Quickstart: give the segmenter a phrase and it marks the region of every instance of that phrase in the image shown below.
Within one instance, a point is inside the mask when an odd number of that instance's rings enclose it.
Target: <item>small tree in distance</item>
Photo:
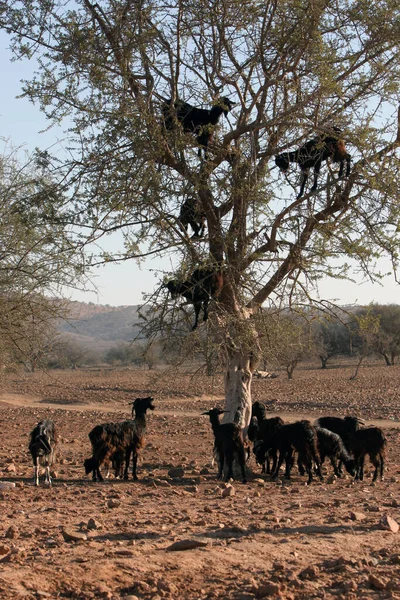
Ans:
[[[388,305],[383,305],[373,304],[367,307],[359,308],[356,312],[357,317],[364,317],[368,314],[375,316],[378,319],[379,325],[370,344],[371,350],[375,352],[383,357],[387,366],[394,366],[396,357],[400,354],[400,306],[392,304]]]
[[[98,257],[98,261],[170,255],[174,268],[185,280],[201,264],[221,272],[224,286],[210,316],[209,329],[224,363],[226,419],[247,426],[250,420],[252,374],[261,352],[254,317],[266,301],[283,308],[297,301],[312,301],[314,287],[322,276],[345,277],[349,272],[346,257],[353,259],[370,279],[376,276],[376,259],[386,252],[397,268],[399,203],[398,148],[400,137],[397,115],[400,87],[398,52],[398,1],[384,0],[373,8],[361,1],[328,3],[288,0],[277,3],[229,0],[185,2],[110,0],[78,0],[72,4],[43,1],[9,0],[2,12],[0,23],[10,34],[14,57],[38,57],[38,74],[23,86],[25,95],[39,104],[53,123],[68,115],[72,123],[68,157],[58,170],[64,184],[70,182],[70,219],[91,242],[115,230],[122,230],[126,244],[115,256]],[[297,198],[299,169],[294,164],[284,180],[274,166],[274,154],[297,148],[312,136],[332,132],[332,126],[342,128],[353,159],[350,177],[339,181],[333,164],[323,166],[317,191]],[[172,127],[167,131],[161,114],[165,99],[209,108],[223,96],[236,103],[227,120],[222,122],[200,159],[195,135],[185,132],[171,113]],[[178,222],[179,207],[187,198],[195,196],[207,221],[207,237],[191,240]],[[156,306],[166,303],[166,290],[160,286]],[[340,256],[344,259],[336,270],[330,258]]]

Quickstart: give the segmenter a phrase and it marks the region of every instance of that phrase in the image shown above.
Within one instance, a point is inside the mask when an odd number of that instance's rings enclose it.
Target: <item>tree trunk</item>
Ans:
[[[327,363],[328,357],[324,357],[320,356],[320,359],[322,364],[321,368],[323,369],[327,369]]]
[[[252,374],[254,369],[253,358],[251,355],[238,352],[231,356],[225,375],[225,408],[226,412],[223,418],[224,423],[232,422],[237,423],[243,428],[245,437],[247,437],[247,431],[251,418],[252,405],[251,392]]]

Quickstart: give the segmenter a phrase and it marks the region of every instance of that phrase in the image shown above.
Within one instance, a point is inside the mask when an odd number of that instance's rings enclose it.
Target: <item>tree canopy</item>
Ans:
[[[266,300],[278,304],[314,296],[313,287],[322,276],[349,277],[353,265],[369,278],[380,278],[377,261],[385,253],[391,259],[394,273],[398,266],[399,230],[399,69],[400,10],[396,0],[382,0],[373,4],[364,0],[289,0],[255,1],[229,0],[185,1],[79,0],[69,3],[46,0],[10,0],[2,9],[0,24],[9,32],[15,58],[36,58],[38,66],[35,76],[24,84],[24,94],[39,105],[52,123],[68,116],[71,121],[69,151],[63,165],[52,163],[69,187],[69,216],[84,240],[93,240],[119,229],[124,233],[125,247],[111,259],[169,254],[184,278],[204,262],[223,272],[224,286],[215,307],[214,336],[222,341],[228,367],[226,381],[227,418],[248,424],[251,376],[257,356],[257,336],[250,318]],[[333,164],[324,164],[316,191],[297,198],[299,169],[294,163],[284,179],[273,163],[275,154],[296,149],[308,139],[331,132],[333,127],[340,128],[352,160],[350,176],[339,180]],[[178,124],[167,130],[161,110],[166,100],[187,102],[194,106],[207,108],[224,96],[237,103],[226,119],[222,118],[205,156],[199,157],[196,137]],[[207,237],[192,241],[178,223],[179,206],[191,195],[197,198],[206,217]]]
[[[75,287],[82,281],[84,264],[82,255],[78,252],[74,237],[69,230],[63,211],[64,199],[57,184],[49,178],[41,161],[44,157],[40,153],[27,159],[24,165],[16,150],[6,143],[0,159],[0,322],[1,344],[0,352],[2,363],[23,362],[33,367],[47,342],[55,320],[63,313],[62,303],[58,299],[64,286]]]

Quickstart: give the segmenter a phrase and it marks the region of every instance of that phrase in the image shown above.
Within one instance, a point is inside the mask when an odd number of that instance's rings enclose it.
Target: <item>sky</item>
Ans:
[[[56,127],[46,130],[47,123],[39,108],[26,99],[15,99],[21,92],[21,80],[28,79],[33,75],[34,67],[31,62],[10,62],[11,54],[8,48],[8,36],[0,30],[0,71],[2,75],[2,92],[0,96],[0,127],[1,137],[9,140],[12,145],[31,151],[36,147],[44,149],[56,144],[62,146],[66,136],[63,127]],[[159,284],[157,269],[166,270],[172,267],[164,260],[155,258],[147,261],[140,269],[133,260],[120,264],[110,264],[100,267],[93,272],[93,281],[98,291],[92,292],[74,290],[67,293],[72,300],[115,306],[140,304],[144,293],[151,293]],[[321,282],[319,289],[320,298],[337,302],[342,305],[378,303],[384,304],[393,303],[400,303],[400,288],[392,276],[387,276],[380,285],[359,280],[355,283],[327,280]],[[107,249],[121,249],[122,243],[119,235],[107,240]],[[389,261],[383,263],[384,271],[391,272]]]

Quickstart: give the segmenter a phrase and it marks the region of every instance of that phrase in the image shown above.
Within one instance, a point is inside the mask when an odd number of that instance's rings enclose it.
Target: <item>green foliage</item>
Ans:
[[[222,331],[232,329],[226,352],[249,351],[250,343],[239,343],[244,322],[268,300],[281,308],[308,298],[309,302],[321,277],[350,277],[350,264],[372,280],[380,280],[379,258],[389,255],[395,272],[398,266],[400,204],[399,158],[396,153],[400,142],[397,115],[400,81],[398,1],[383,0],[373,5],[362,0],[336,2],[285,0],[275,3],[231,0],[191,2],[104,0],[98,2],[54,3],[43,0],[10,0],[1,12],[0,23],[10,34],[14,57],[36,57],[39,65],[35,78],[24,83],[24,95],[38,103],[53,123],[70,116],[69,156],[65,164],[57,164],[51,156],[45,158],[69,191],[68,221],[84,245],[117,230],[123,232],[124,248],[115,253],[90,257],[92,262],[163,255],[171,259],[171,270],[190,272],[205,260],[221,267],[225,285],[215,307],[219,319],[213,334],[219,345]],[[350,178],[339,181],[335,164],[323,165],[317,192],[297,199],[299,169],[293,165],[284,181],[274,167],[274,155],[295,148],[314,135],[329,131],[332,126],[340,126],[353,159]],[[198,158],[195,135],[183,131],[179,123],[168,132],[164,126],[161,109],[165,98],[180,99],[208,109],[217,98],[226,95],[237,103],[227,120],[222,117],[209,145],[207,160]],[[207,238],[194,243],[178,224],[179,207],[189,195],[196,195],[207,220]],[[153,300],[166,316],[167,291],[161,287]],[[232,318],[239,324],[234,333]]]

